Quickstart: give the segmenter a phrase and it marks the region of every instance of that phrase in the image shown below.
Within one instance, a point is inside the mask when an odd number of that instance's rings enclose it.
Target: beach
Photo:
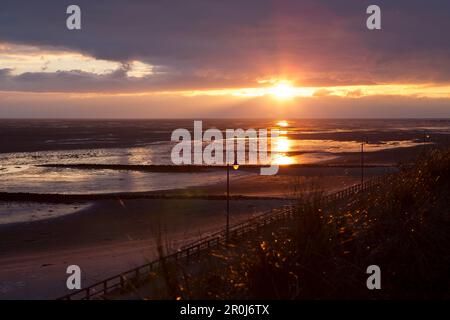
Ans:
[[[65,270],[69,264],[79,265],[83,273],[83,286],[87,285],[158,258],[156,247],[159,234],[162,238],[167,251],[173,251],[190,242],[222,229],[225,225],[226,214],[225,185],[222,181],[214,185],[179,190],[124,196],[111,195],[108,199],[62,204],[58,205],[82,208],[77,211],[57,217],[29,222],[8,224],[0,226],[1,239],[0,248],[0,279],[9,279],[1,282],[0,293],[4,299],[17,298],[48,299],[60,297],[68,292],[65,285],[66,275]],[[360,182],[359,169],[337,169],[309,168],[311,169],[284,169],[277,176],[260,176],[256,174],[231,179],[230,223],[236,223],[290,203],[295,199],[297,188],[307,191],[311,188],[320,188],[330,192]],[[368,177],[384,172],[386,168],[369,170]],[[167,199],[156,199],[152,197],[163,197]]]
[[[168,191],[163,194],[166,199],[146,199],[144,195],[135,196],[130,199],[113,196],[109,199],[58,205],[83,208],[75,212],[52,218],[22,223],[7,224],[0,226],[1,239],[0,248],[0,279],[9,279],[1,282],[0,293],[4,299],[22,298],[39,299],[53,299],[68,293],[65,282],[67,277],[65,271],[68,265],[76,264],[82,268],[83,287],[158,258],[156,247],[159,234],[167,250],[173,252],[182,246],[224,228],[226,219],[226,201],[224,195],[225,186],[223,182],[208,186]],[[230,222],[236,223],[290,203],[295,199],[297,187],[306,191],[312,188],[320,188],[331,192],[359,182],[359,170],[353,169],[353,174],[342,174],[343,170],[303,169],[303,175],[299,178],[297,170],[282,170],[283,174],[275,176],[266,176],[252,175],[231,180]],[[371,169],[368,179],[376,173],[380,174],[387,169],[383,168],[378,170]],[[147,197],[162,197],[161,193],[148,193]],[[323,175],[327,174],[327,180],[317,174],[321,171]]]
[[[70,265],[79,265],[82,271],[82,287],[86,286],[158,258],[156,247],[160,238],[166,251],[172,252],[193,241],[224,228],[226,219],[226,168],[222,166],[172,166],[166,156],[171,144],[165,143],[170,126],[149,137],[146,146],[137,146],[133,126],[138,132],[155,130],[155,124],[150,121],[146,129],[145,122],[131,123],[112,122],[97,130],[91,122],[37,122],[36,126],[43,126],[35,135],[32,148],[27,140],[15,145],[6,143],[0,153],[2,171],[0,193],[0,295],[2,299],[55,299],[69,292],[66,287],[66,268]],[[333,192],[361,182],[362,177],[360,144],[356,139],[362,134],[357,130],[348,128],[335,135],[335,141],[328,140],[331,128],[323,125],[323,132],[309,128],[287,130],[288,142],[280,152],[286,157],[294,159],[292,164],[280,166],[279,172],[273,176],[260,176],[258,167],[242,165],[238,170],[230,169],[230,220],[232,224],[280,207],[292,203],[300,193],[314,191]],[[372,136],[364,154],[364,179],[398,171],[399,167],[413,160],[431,141],[421,141],[423,129],[398,130],[396,123],[393,129],[379,128],[365,134]],[[36,141],[47,136],[51,128],[64,131],[59,142],[54,138],[50,148]],[[124,125],[127,138],[118,137],[109,149],[110,127],[114,128]],[[447,138],[438,125],[433,136],[434,141]],[[72,136],[67,132],[84,125],[80,132],[90,138]],[[97,136],[108,137],[104,142],[91,137]]]
[[[68,265],[75,264],[80,266],[83,272],[83,285],[90,284],[157,258],[156,247],[158,234],[160,234],[168,250],[175,250],[182,245],[195,240],[210,232],[214,232],[225,225],[225,201],[203,200],[116,200],[105,200],[88,209],[68,216],[22,224],[0,226],[2,240],[0,246],[1,284],[0,293],[4,299],[15,298],[49,299],[61,296],[67,292],[65,285],[66,276],[65,271]],[[244,200],[231,202],[232,222],[237,222],[285,204],[284,200]]]

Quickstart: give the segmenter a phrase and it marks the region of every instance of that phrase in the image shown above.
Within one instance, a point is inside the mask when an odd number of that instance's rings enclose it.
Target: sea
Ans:
[[[141,171],[104,169],[84,170],[79,168],[41,167],[49,164],[174,165],[171,160],[171,152],[176,142],[170,140],[173,130],[184,128],[192,132],[195,119],[171,120],[58,120],[53,119],[23,120],[0,120],[0,192],[17,193],[66,194],[89,194],[165,190],[217,183],[224,179],[223,172],[145,172]],[[221,130],[232,129],[278,129],[281,134],[276,143],[276,151],[270,160],[283,165],[331,163],[335,160],[360,151],[361,142],[365,142],[365,152],[378,152],[391,149],[412,147],[425,143],[429,144],[437,140],[448,139],[450,132],[450,119],[372,119],[368,120],[354,119],[300,119],[292,120],[211,119],[203,121],[203,129],[216,128]],[[236,173],[244,175],[249,173]]]

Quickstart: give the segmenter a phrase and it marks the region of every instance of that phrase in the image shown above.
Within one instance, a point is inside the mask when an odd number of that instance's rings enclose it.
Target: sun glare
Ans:
[[[295,96],[295,90],[293,86],[290,83],[286,82],[282,82],[269,89],[269,93],[275,96],[276,98],[281,99],[287,99],[291,98]]]
[[[289,125],[289,123],[285,120],[280,120],[282,121],[278,121],[277,124],[276,122],[277,126],[284,127],[288,127]]]

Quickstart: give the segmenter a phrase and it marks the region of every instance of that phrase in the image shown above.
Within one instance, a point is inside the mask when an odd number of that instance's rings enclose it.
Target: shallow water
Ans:
[[[37,167],[43,164],[82,164],[167,165],[172,164],[170,154],[175,142],[170,141],[172,130],[179,128],[193,129],[193,120],[102,120],[0,120],[0,135],[2,140],[0,146],[0,192],[60,193],[75,194],[152,191],[211,184],[225,180],[225,175],[221,172],[185,173],[158,173],[111,170],[84,170],[63,168]],[[280,164],[302,163],[309,164],[339,158],[349,153],[360,152],[360,141],[367,141],[365,152],[373,152],[396,148],[405,148],[431,142],[435,137],[449,134],[450,120],[293,120],[280,121],[259,120],[209,120],[204,122],[203,129],[216,128],[223,130],[227,128],[255,128],[276,128],[282,130],[282,135],[274,143],[275,152],[270,161]],[[239,171],[236,175],[246,175]]]
[[[20,173],[4,174],[0,176],[2,182],[0,185],[0,192],[13,192],[36,193],[59,194],[90,194],[136,192],[166,190],[213,184],[224,181],[226,178],[225,172],[185,173],[169,173],[111,170],[87,170],[55,168],[45,168],[32,166],[27,170],[21,171]],[[234,176],[241,176],[247,174],[243,172],[235,172]]]

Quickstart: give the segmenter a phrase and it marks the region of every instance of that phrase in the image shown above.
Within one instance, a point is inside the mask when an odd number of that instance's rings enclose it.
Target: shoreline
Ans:
[[[255,174],[238,177],[231,177],[233,183],[238,182],[238,187],[233,187],[231,197],[238,199],[253,199],[270,200],[291,197],[286,194],[286,186],[296,177],[309,178],[338,177],[344,180],[356,180],[356,176],[360,175],[361,165],[335,164],[324,164],[322,165],[298,165],[280,166],[279,172],[272,176],[260,176],[259,171],[259,166],[240,166],[239,171],[251,172]],[[35,193],[25,192],[0,192],[0,202],[25,202],[70,204],[82,202],[117,199],[193,199],[216,200],[224,199],[226,190],[224,182],[217,182],[209,185],[202,185],[183,188],[176,188],[165,190],[105,193]],[[367,177],[374,176],[398,170],[398,166],[386,164],[382,165],[371,164],[363,166]],[[57,165],[63,167],[71,168],[75,167],[88,170],[103,168],[105,165]],[[125,170],[152,170],[154,166],[141,166],[127,165]],[[219,167],[211,168],[204,169],[215,173],[223,171],[225,176],[226,167]],[[262,189],[258,188],[260,183],[269,183],[268,188]],[[108,167],[119,169],[123,166],[111,165],[106,165]],[[180,170],[189,170],[192,168],[183,168]],[[246,184],[247,188],[242,188],[242,184]],[[174,166],[163,166],[167,171],[166,167],[176,167]],[[332,186],[327,186],[323,189],[328,189]],[[283,179],[287,181],[279,181]]]

